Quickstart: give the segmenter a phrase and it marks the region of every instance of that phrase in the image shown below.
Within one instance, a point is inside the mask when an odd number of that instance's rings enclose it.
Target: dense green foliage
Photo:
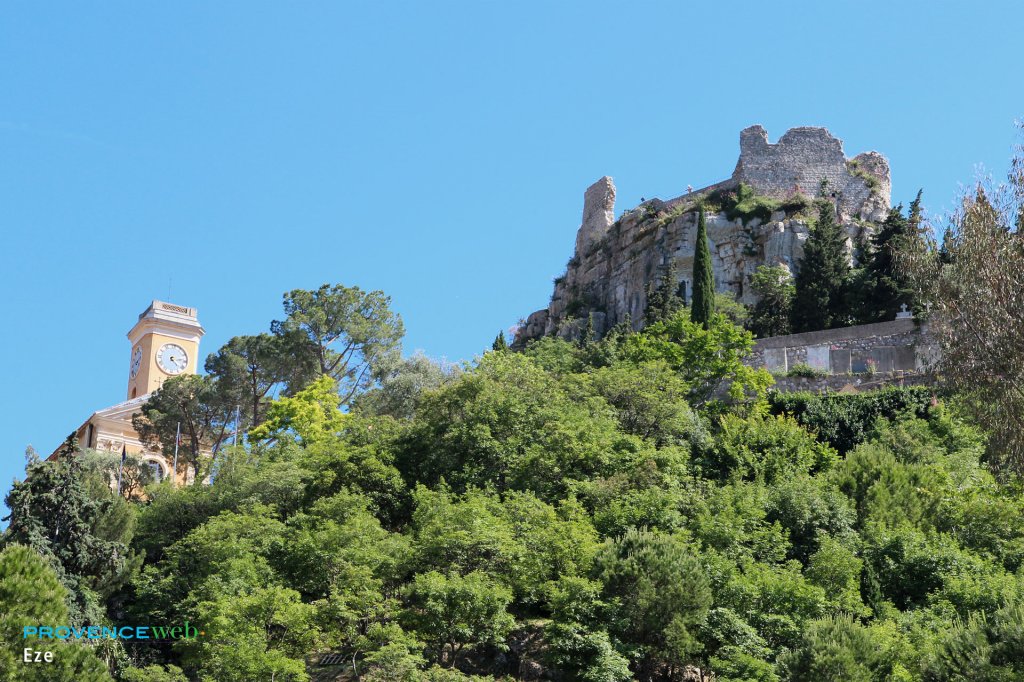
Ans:
[[[866,440],[873,430],[877,420],[888,415],[908,414],[915,417],[924,417],[935,396],[931,388],[919,387],[888,387],[864,394],[818,394],[806,392],[770,392],[769,399],[772,413],[792,416],[802,425],[816,434],[819,439],[828,443],[844,454]]]
[[[22,639],[22,628],[27,624],[68,624],[67,592],[52,569],[36,551],[18,544],[8,544],[0,553],[0,664],[0,679],[21,682],[51,682],[55,680],[72,680],[84,682],[109,682],[111,678],[106,667],[89,646],[58,641],[44,646],[54,655],[51,663],[28,664],[17,660],[26,646],[33,646],[35,642]]]
[[[196,623],[203,635],[155,647],[131,643],[102,653],[115,680],[160,682],[302,681],[328,672],[345,680],[515,680],[542,672],[552,679],[593,682],[681,681],[714,674],[719,682],[841,680],[1020,680],[1024,602],[1024,493],[1018,483],[997,481],[984,466],[985,436],[923,388],[890,389],[853,396],[772,393],[770,374],[744,366],[753,336],[714,312],[703,326],[682,310],[635,333],[618,326],[603,339],[577,343],[548,337],[515,352],[499,346],[459,372],[423,365],[424,359],[381,365],[380,380],[343,405],[351,385],[326,372],[258,407],[260,421],[240,443],[217,451],[212,485],[151,484],[144,501],[126,502],[95,481],[71,448],[56,462],[34,462],[8,499],[13,514],[0,559],[0,599],[10,603],[0,624],[9,629],[36,617],[95,623]],[[339,653],[344,664],[317,666],[320,654]],[[22,587],[28,579],[42,586],[37,594]]]

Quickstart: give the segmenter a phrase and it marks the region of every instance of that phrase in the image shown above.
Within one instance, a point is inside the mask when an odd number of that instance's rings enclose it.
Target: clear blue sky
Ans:
[[[739,130],[761,122],[773,141],[792,125],[823,125],[844,140],[848,156],[875,148],[891,160],[895,200],[909,201],[919,186],[932,213],[943,210],[980,163],[999,176],[1006,170],[1016,118],[1024,115],[1019,46],[1024,10],[1019,2],[966,3],[891,2],[735,3],[619,2],[140,2],[7,2],[0,6],[0,278],[3,294],[4,409],[0,439],[0,491],[21,471],[27,443],[46,453],[94,410],[123,400],[130,354],[125,333],[153,297],[197,307],[206,330],[203,356],[234,335],[263,331],[279,313],[282,291],[333,282],[387,291],[407,324],[406,350],[466,360],[490,344],[497,331],[547,303],[552,281],[571,254],[585,187],[605,173],[616,178],[619,209],[728,177],[737,158]]]

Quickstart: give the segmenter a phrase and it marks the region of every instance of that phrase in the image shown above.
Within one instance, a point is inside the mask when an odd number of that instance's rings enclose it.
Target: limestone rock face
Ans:
[[[614,219],[615,188],[610,177],[603,177],[585,191],[582,226],[578,229],[575,252],[564,276],[557,279],[549,306],[528,316],[516,336],[517,344],[552,333],[570,338],[584,328],[589,316],[598,335],[628,318],[636,329],[642,325],[649,282],[655,285],[667,267],[673,264],[688,301],[691,291],[698,202],[714,190],[734,190],[742,183],[749,185],[760,195],[784,200],[799,192],[814,197],[824,178],[851,245],[872,232],[872,222],[883,221],[890,207],[890,178],[886,158],[872,151],[847,161],[840,141],[823,128],[794,128],[773,144],[769,143],[765,129],[755,125],[740,133],[740,158],[730,179],[667,201],[652,199]],[[731,292],[743,303],[756,302],[749,282],[760,265],[782,265],[795,273],[810,229],[809,211],[789,213],[779,209],[763,222],[761,218],[730,218],[724,212],[706,215],[709,242],[717,290]]]

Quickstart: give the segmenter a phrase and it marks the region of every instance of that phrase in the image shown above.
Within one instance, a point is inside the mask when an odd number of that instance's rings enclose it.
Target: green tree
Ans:
[[[506,608],[512,600],[512,593],[481,572],[472,572],[464,576],[454,573],[444,574],[432,571],[416,575],[409,587],[406,595],[409,606],[406,613],[407,620],[426,641],[434,652],[437,663],[454,667],[460,652],[467,646],[471,647],[484,644],[506,650],[505,640],[515,623],[513,617],[507,613]]]
[[[154,664],[141,668],[130,668],[122,671],[121,677],[124,682],[189,682],[182,669],[174,665],[163,666]]]
[[[701,429],[699,419],[687,402],[690,387],[666,361],[651,361],[635,364],[619,363],[580,376],[590,390],[603,398],[615,409],[620,428],[626,432],[652,441],[660,447],[691,440]]]
[[[596,534],[587,518],[576,518],[575,509],[566,504],[557,509],[526,492],[509,492],[501,499],[494,495],[473,489],[457,499],[442,491],[430,491],[421,486],[414,493],[417,505],[413,517],[417,570],[437,569],[487,573],[511,589],[522,602],[533,603],[540,601],[548,582],[562,576],[577,575],[588,570],[597,544]]]
[[[716,314],[721,314],[733,324],[742,327],[747,327],[750,315],[750,308],[737,300],[734,291],[715,292],[713,309]]]
[[[412,425],[399,439],[396,463],[405,476],[433,486],[443,478],[457,491],[488,485],[501,492],[511,489],[535,491],[545,501],[562,498],[571,483],[599,472],[609,472],[633,447],[619,432],[606,403],[596,397],[578,401],[525,353],[486,353],[477,367],[438,391],[427,394]]]
[[[749,418],[741,418],[735,415],[725,415],[720,422],[720,432],[714,447],[698,459],[703,475],[726,479],[730,478],[757,479],[773,484],[813,470],[820,471],[830,469],[836,455],[828,445],[819,442],[793,419],[756,415]]]
[[[199,481],[207,461],[203,451],[216,450],[229,437],[236,406],[224,402],[214,380],[210,376],[180,375],[169,379],[153,392],[141,408],[132,418],[132,424],[143,442],[151,447],[159,447],[163,453],[174,453],[179,424],[180,425],[179,468],[187,470],[190,466],[195,479]]]
[[[545,626],[544,639],[547,647],[545,656],[554,669],[568,680],[575,682],[619,682],[631,679],[628,660],[614,649],[607,631],[599,621],[607,605],[600,600],[601,584],[583,577],[563,576],[548,585],[548,597],[552,620]]]
[[[492,344],[492,350],[497,351],[503,351],[508,349],[508,344],[505,337],[504,331],[500,331]]]
[[[713,268],[707,234],[705,210],[702,206],[699,210],[693,266],[693,293],[691,305],[691,318],[694,323],[702,325],[706,330],[710,327],[714,304],[715,286]]]
[[[798,264],[792,308],[792,330],[796,333],[841,327],[850,323],[849,308],[849,296],[850,264],[846,249],[846,237],[837,221],[834,204],[829,199],[818,199],[818,221],[812,228],[803,248],[803,254]]]
[[[927,249],[902,254],[900,260],[923,304],[929,308],[930,330],[936,340],[939,351],[933,368],[951,390],[959,394],[971,416],[989,431],[988,456],[994,467],[1024,472],[1024,345],[1016,330],[1024,316],[1024,258],[1021,198],[1024,194],[1024,147],[1018,146],[1008,183],[994,187],[981,182],[962,198],[956,211],[951,215],[942,247],[930,241]]]
[[[343,404],[348,404],[356,394],[371,384],[377,371],[390,355],[399,351],[404,329],[401,317],[390,310],[390,298],[379,291],[365,292],[359,288],[325,284],[316,290],[292,290],[284,295],[284,311],[287,318],[272,323],[272,331],[284,339],[294,357],[293,367],[296,371],[288,385],[290,393],[298,391],[318,376],[327,375],[337,381]]]
[[[753,309],[749,322],[750,328],[756,337],[763,338],[789,334],[791,330],[791,321],[793,301],[795,291],[789,270],[785,267],[763,265],[758,267],[752,278],[752,289],[758,296],[758,300]]]
[[[128,610],[135,617],[151,621],[198,620],[196,605],[202,602],[213,602],[248,593],[275,583],[276,576],[269,558],[286,532],[286,525],[271,515],[271,509],[263,505],[249,503],[240,511],[229,510],[219,513],[165,549],[161,560],[145,566],[134,582],[135,601]]]
[[[204,624],[205,636],[183,641],[184,660],[199,671],[200,679],[206,682],[249,682],[253,680],[279,680],[287,682],[305,682],[309,679],[304,660],[307,653],[316,649],[321,636],[315,622],[315,607],[302,603],[296,591],[272,586],[237,595],[228,594],[218,595],[209,601],[201,601],[197,607],[197,620]]]
[[[341,398],[338,394],[336,382],[329,376],[324,375],[293,396],[283,396],[273,401],[267,410],[265,421],[248,433],[249,440],[256,442],[277,439],[287,433],[293,435],[301,443],[308,446],[337,437],[344,425],[346,416],[340,409]]]
[[[848,617],[836,617],[812,622],[802,635],[797,646],[782,657],[781,665],[788,674],[787,679],[793,682],[819,682],[823,680],[840,680],[852,682],[881,682],[888,679],[885,668],[885,652],[871,631]]]
[[[649,674],[663,664],[677,671],[691,661],[703,646],[695,636],[697,626],[704,620],[712,602],[711,582],[692,547],[678,537],[658,532],[634,529],[613,540],[608,540],[596,558],[595,575],[604,585],[603,596],[610,604],[612,632],[634,649],[638,668],[642,674]]]
[[[685,284],[678,281],[677,269],[674,261],[670,258],[668,262],[662,269],[662,274],[656,287],[650,287],[647,297],[647,307],[645,313],[645,322],[648,324],[669,319],[685,305],[684,296],[680,293]]]
[[[927,682],[965,682],[969,680],[983,682],[1008,682],[1021,679],[1024,674],[1024,603],[1017,602],[1008,604],[992,615],[976,614],[965,622],[957,622],[939,640],[935,649],[926,659],[923,679]]]
[[[386,415],[399,419],[411,419],[420,403],[425,392],[438,389],[457,378],[460,372],[459,368],[443,362],[435,362],[421,352],[417,352],[408,358],[396,359],[381,370],[378,386],[358,395],[352,405],[364,412],[376,415]]]
[[[121,453],[88,449],[82,449],[79,454],[88,488],[94,498],[110,492],[112,481],[117,481],[120,472],[122,497],[129,501],[143,494],[145,488],[156,481],[156,475],[150,463],[139,455],[127,454],[122,465]]]
[[[743,361],[753,349],[753,338],[750,333],[731,324],[722,315],[713,315],[706,326],[693,321],[684,309],[670,320],[653,325],[626,340],[624,355],[633,362],[665,361],[687,382],[690,404],[699,408],[710,401],[719,387],[725,385],[730,399],[739,402],[752,397],[761,399],[772,381],[767,371],[751,369]]]
[[[921,234],[921,190],[910,206],[909,216],[903,216],[902,205],[892,208],[884,222],[870,239],[871,249],[865,261],[863,288],[859,295],[859,305],[858,318],[861,323],[868,323],[892,320],[904,304],[911,310],[921,310],[908,276],[898,262],[899,254],[907,252],[917,252],[925,247]]]
[[[111,678],[106,668],[89,647],[63,640],[42,640],[41,644],[32,638],[23,638],[23,628],[44,625],[57,626],[70,624],[66,602],[69,596],[54,571],[36,551],[18,544],[8,544],[0,553],[0,643],[0,675],[4,681],[19,682],[50,682],[54,680],[72,680],[84,682],[110,682]],[[52,651],[54,660],[50,663],[25,663],[18,659],[25,647]]]
[[[30,547],[47,559],[68,591],[71,623],[98,622],[104,618],[100,601],[120,585],[134,566],[128,547],[133,527],[131,512],[124,500],[115,496],[107,487],[98,499],[90,495],[76,444],[70,438],[57,460],[37,462],[27,467],[25,480],[14,484],[5,499],[10,511],[8,528],[2,537],[2,545],[20,544]],[[118,515],[127,516],[118,523],[113,522]]]
[[[205,364],[206,373],[214,378],[216,389],[221,396],[221,403],[228,406],[234,405],[244,409],[245,420],[240,428],[248,429],[261,423],[268,404],[274,392],[282,386],[289,376],[289,361],[282,338],[266,333],[257,335],[233,337],[215,353],[208,357]]]

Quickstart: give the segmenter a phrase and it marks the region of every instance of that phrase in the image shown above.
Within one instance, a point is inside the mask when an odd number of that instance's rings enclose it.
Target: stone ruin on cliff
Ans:
[[[868,236],[890,209],[890,174],[887,160],[878,152],[867,152],[847,160],[841,141],[824,128],[804,127],[790,129],[774,144],[769,143],[766,130],[758,124],[740,132],[740,157],[730,179],[666,201],[653,199],[625,212],[617,221],[614,216],[615,186],[607,175],[586,189],[582,223],[577,234],[574,254],[564,275],[557,278],[549,306],[528,316],[515,336],[517,345],[545,335],[576,336],[589,318],[598,335],[628,318],[636,328],[643,323],[648,283],[656,283],[673,264],[682,292],[692,292],[691,283],[698,201],[713,205],[715,197],[734,196],[742,184],[759,196],[777,200],[778,208],[769,215],[748,215],[724,210],[707,213],[706,218],[717,290],[731,293],[743,304],[757,300],[750,288],[751,277],[760,265],[781,265],[793,272],[797,268],[812,220],[808,197],[816,196],[826,180],[826,196],[834,201],[852,253],[855,242]]]

